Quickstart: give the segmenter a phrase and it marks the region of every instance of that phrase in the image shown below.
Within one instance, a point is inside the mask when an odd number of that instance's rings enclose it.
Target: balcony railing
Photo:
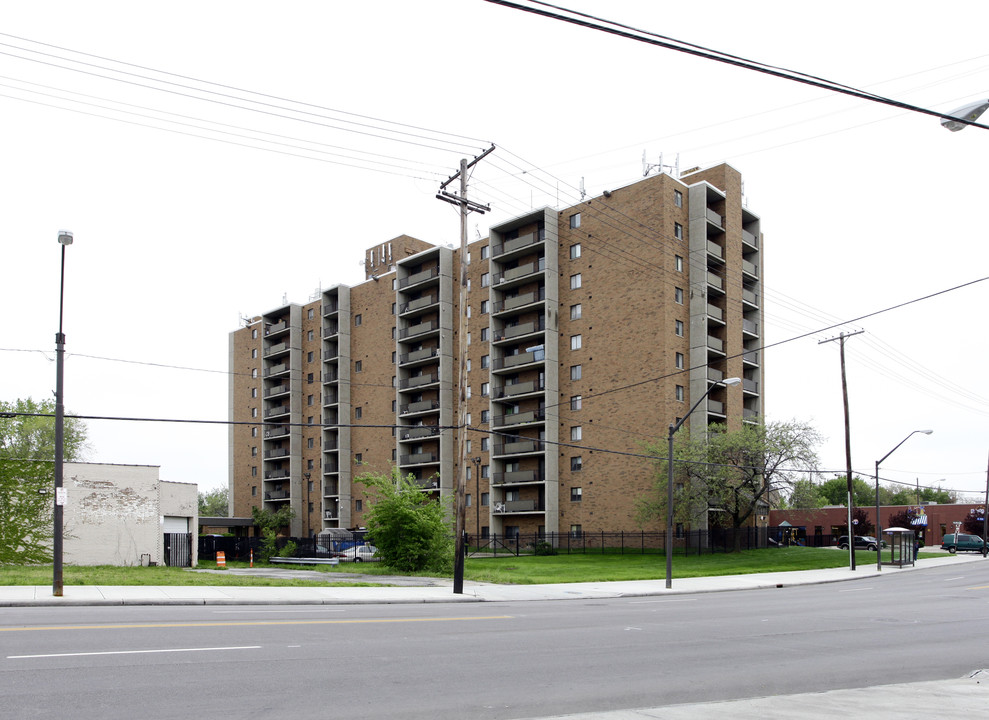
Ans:
[[[400,315],[422,309],[438,303],[439,300],[438,295],[429,295],[406,302],[401,304],[398,311]]]
[[[280,500],[289,498],[289,493],[286,491],[272,491],[264,493],[265,500]]]
[[[270,345],[264,349],[264,356],[267,357],[290,351],[289,343],[281,342]]]
[[[545,481],[545,474],[537,470],[527,470],[523,471],[501,472],[492,474],[492,485],[500,485],[530,483]]]
[[[276,448],[276,449],[265,451],[263,455],[264,459],[268,460],[273,459],[284,457],[289,455],[290,451],[288,448]]]
[[[743,302],[756,306],[758,306],[759,299],[757,294],[753,291],[743,288],[742,292],[742,296]]]
[[[399,358],[399,364],[404,364],[428,359],[436,357],[439,355],[439,347],[434,347],[432,348],[425,348],[411,352],[402,354]]]
[[[724,341],[714,337],[708,335],[707,340],[707,347],[720,353],[724,353]]]
[[[494,416],[491,423],[491,427],[500,427],[517,425],[527,423],[540,422],[545,420],[545,410],[536,410],[509,414],[498,416]]]
[[[713,273],[709,272],[707,274],[707,281],[708,285],[718,290],[723,291],[724,287],[724,282],[722,278]]]
[[[527,382],[521,382],[493,389],[492,394],[493,399],[509,397],[536,392],[541,392],[545,390],[545,383],[536,381],[529,381]]]
[[[272,377],[289,371],[290,367],[287,363],[282,363],[264,369],[264,377]]]
[[[402,339],[434,331],[439,329],[439,321],[432,320],[427,322],[404,328],[399,331],[399,338]]]
[[[410,426],[408,427],[403,427],[399,429],[399,436],[401,440],[409,440],[418,439],[436,436],[441,432],[438,426]]]
[[[339,325],[331,325],[333,326],[324,327],[322,331],[322,338],[327,339],[336,336],[339,332]]]
[[[428,269],[415,273],[399,280],[398,285],[399,289],[404,288],[430,280],[439,276],[439,267],[433,267]]]
[[[264,396],[267,398],[277,395],[287,393],[290,391],[290,386],[287,384],[281,384],[268,388],[265,392]]]
[[[724,252],[721,246],[714,242],[708,240],[707,245],[707,253],[719,259],[724,259]]]
[[[709,303],[707,305],[707,313],[708,317],[723,322],[724,318],[724,311],[720,308]]]
[[[743,391],[758,394],[759,390],[759,385],[758,381],[743,378],[742,383]]]
[[[748,261],[743,259],[741,264],[743,272],[754,277],[758,277],[758,269],[755,263]]]
[[[540,349],[529,352],[525,352],[507,356],[502,358],[496,358],[491,361],[491,367],[495,370],[508,368],[535,362],[543,362],[545,359],[545,349]]]
[[[725,404],[721,401],[714,400],[709,398],[707,404],[708,412],[714,414],[725,415]]]
[[[533,321],[505,327],[494,332],[494,342],[515,338],[545,330],[545,317],[540,317],[537,321]]]
[[[285,436],[290,434],[290,427],[285,425],[278,425],[265,428],[264,433],[264,439],[272,439]]]
[[[288,414],[290,413],[290,405],[286,404],[270,408],[265,411],[264,416],[266,418]]]
[[[269,480],[284,479],[290,477],[290,472],[287,470],[275,470],[264,473],[264,479]]]
[[[743,242],[753,247],[758,248],[758,238],[755,234],[743,229],[742,232],[742,238]]]
[[[533,500],[515,500],[517,501],[496,502],[493,509],[495,514],[507,514],[529,512],[540,512],[545,509],[543,503]]]
[[[325,316],[333,314],[338,312],[338,303],[324,303],[321,308],[322,315]]]
[[[491,245],[491,256],[496,257],[523,248],[543,242],[545,239],[543,233],[531,233],[520,237],[505,241],[501,245]]]
[[[545,270],[545,258],[540,258],[537,262],[527,264],[508,269],[501,273],[496,273],[492,278],[492,283],[496,285],[503,282],[507,282],[513,280]]]
[[[706,218],[708,222],[715,226],[719,228],[724,228],[724,218],[720,214],[709,208],[706,211]]]
[[[742,326],[743,332],[755,336],[759,336],[758,324],[754,321],[743,319]]]
[[[536,291],[525,293],[495,301],[492,305],[492,313],[495,314],[509,311],[531,304],[545,300],[546,291],[546,287],[541,287]]]
[[[436,410],[441,406],[438,400],[426,400],[400,406],[400,414],[403,415]]]
[[[399,386],[402,389],[414,388],[438,382],[440,377],[436,374],[431,374],[427,375],[421,375],[415,376],[401,380]]]
[[[510,455],[540,452],[544,451],[544,442],[537,440],[522,440],[512,442],[494,445],[493,455]]]
[[[287,321],[282,321],[277,323],[276,323],[265,326],[264,333],[265,336],[273,335],[288,329],[289,326]]]
[[[435,453],[421,453],[405,455],[400,456],[400,465],[404,466],[420,464],[430,464],[438,462],[438,455]]]

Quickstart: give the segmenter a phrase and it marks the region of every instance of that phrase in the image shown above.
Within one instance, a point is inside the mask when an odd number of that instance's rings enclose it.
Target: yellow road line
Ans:
[[[361,619],[254,621],[175,623],[122,624],[42,626],[0,628],[0,632],[91,630],[174,628],[208,627],[261,626],[315,625],[348,624],[397,623],[444,622],[510,619],[514,616],[502,615],[496,616],[425,618]]]

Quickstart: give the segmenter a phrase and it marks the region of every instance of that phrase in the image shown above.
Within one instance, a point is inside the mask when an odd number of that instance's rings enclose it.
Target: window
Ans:
[[[256,457],[258,452],[258,448],[256,446],[252,446],[251,451],[251,453],[252,457]]]
[[[570,320],[576,320],[582,318],[582,305],[579,303],[574,305],[570,306]]]
[[[582,395],[576,395],[570,397],[570,410],[573,411],[582,410]]]
[[[582,335],[579,334],[571,336],[570,340],[570,344],[571,350],[577,350],[582,348]]]
[[[481,385],[481,396],[489,396],[490,392],[490,383],[484,381]]]
[[[480,337],[482,342],[486,342],[490,340],[489,339],[490,329],[487,327],[482,327],[481,330]]]
[[[481,424],[485,424],[489,422],[490,412],[489,410],[481,410]]]
[[[256,407],[252,407],[254,408],[251,408],[251,413],[252,417],[257,417],[258,413],[258,409]]]
[[[483,273],[481,276],[481,287],[488,287],[490,284],[490,273]]]
[[[253,368],[251,372],[252,374],[251,373],[252,378],[257,378],[257,369],[255,368]]]
[[[467,345],[470,345],[471,343],[471,334],[469,331],[467,334]]]
[[[674,232],[674,237],[678,240],[684,240],[683,226],[679,223],[675,223]]]
[[[469,372],[471,371],[471,359],[467,358],[465,362],[466,371]]]
[[[579,273],[570,276],[570,289],[577,289],[582,287],[582,275]]]
[[[314,396],[310,393],[307,397],[307,404],[308,406],[312,406],[314,401]]]
[[[397,378],[396,376],[392,376],[392,387],[397,387]]]
[[[582,471],[582,456],[575,456],[570,458],[570,468],[572,472]]]
[[[396,351],[392,351],[391,356],[391,362],[393,365],[396,361]]]
[[[258,333],[257,329],[253,329],[252,332],[252,339],[257,339],[258,337]]]
[[[490,465],[481,465],[481,471],[480,476],[482,479],[486,479],[490,477]]]
[[[488,258],[490,253],[489,246],[483,246],[481,249],[481,254],[480,256],[482,260]]]
[[[481,452],[485,452],[489,450],[490,441],[490,437],[481,437]]]
[[[677,336],[682,337],[684,336],[684,323],[680,320],[675,320],[675,332]]]
[[[581,224],[581,218],[580,213],[576,213],[569,216],[569,228],[574,229],[579,228]]]
[[[472,497],[470,493],[467,493],[465,499],[466,507],[472,507]]]
[[[570,259],[576,259],[581,257],[581,252],[582,248],[580,243],[576,243],[571,245],[569,251],[569,255]]]
[[[582,440],[582,426],[573,426],[570,430],[570,437],[571,441],[578,441]]]
[[[573,538],[580,538],[582,535],[582,526],[579,524],[572,524],[570,527],[570,536]]]
[[[675,364],[676,368],[680,369],[684,369],[685,365],[685,357],[683,353],[677,352],[675,358]]]
[[[362,314],[356,314],[354,317],[354,325],[357,326],[361,326],[362,324]]]
[[[251,350],[251,357],[252,359],[256,359],[258,353],[256,348]]]
[[[570,496],[571,502],[580,502],[582,499],[582,487],[572,487]]]
[[[684,300],[684,292],[682,288],[676,287],[674,292],[674,296],[675,302],[679,304],[683,304]]]
[[[314,468],[314,461],[311,459],[307,461],[307,470],[313,470]],[[313,488],[312,487],[313,484],[312,481],[309,481],[309,491],[311,492]]]
[[[481,368],[487,368],[489,367],[490,359],[489,355],[483,355],[481,358]]]
[[[251,473],[252,477],[256,477],[258,473],[257,472],[257,466],[252,466],[251,471]]]
[[[357,407],[355,408],[354,409],[354,415],[355,419],[361,419],[362,417],[362,407]]]
[[[307,318],[309,319],[313,319],[314,317],[314,310],[313,308],[309,308],[307,314]]]
[[[490,495],[487,491],[481,494],[481,506],[490,506]]]
[[[307,376],[307,384],[313,384],[314,382],[314,373],[308,373]]]
[[[314,331],[310,329],[307,333],[307,340],[309,341],[313,341],[314,339]]]
[[[314,352],[310,350],[307,354],[307,362],[313,362],[314,358]]]
[[[675,537],[680,539],[684,537],[684,527],[682,522],[677,522],[675,530]]]
[[[363,463],[363,458],[362,453],[356,453],[354,457],[354,462],[359,465]]]
[[[312,426],[314,417],[312,416],[308,416],[307,419],[307,424]]]
[[[682,192],[678,190],[674,190],[674,203],[676,207],[683,207],[683,196]]]
[[[481,314],[489,314],[489,300],[483,300],[480,306],[480,310]]]
[[[684,386],[680,385],[676,385],[675,392],[675,396],[677,401],[683,402],[685,395]]]
[[[258,435],[258,428],[254,427],[251,430],[251,436],[253,437],[257,437]]]
[[[472,445],[472,441],[469,439],[467,439],[465,445],[466,443],[466,451],[469,455],[472,451],[471,449]]]
[[[393,326],[391,329],[391,338],[394,339],[396,338],[396,327]]]
[[[254,497],[256,497],[257,493],[257,487],[256,485],[251,487],[251,495]]]
[[[470,385],[467,385],[465,389],[465,398],[469,400],[472,396],[472,389]]]
[[[472,314],[471,307],[469,304],[466,308],[466,316],[468,319],[471,318]]]
[[[683,272],[683,257],[676,254],[675,259],[675,270],[678,272]]]
[[[358,373],[362,372],[362,360],[357,360],[359,361],[355,361],[355,365],[354,368],[356,373]]]
[[[581,379],[582,375],[582,365],[575,365],[570,367],[570,380],[577,380]]]
[[[391,305],[391,314],[394,315],[395,315],[396,311],[396,303],[393,302]]]
[[[257,388],[255,387],[256,388],[251,388],[251,398],[257,398]]]
[[[355,502],[355,511],[358,512],[362,512],[363,508],[363,506],[362,499],[356,499]]]

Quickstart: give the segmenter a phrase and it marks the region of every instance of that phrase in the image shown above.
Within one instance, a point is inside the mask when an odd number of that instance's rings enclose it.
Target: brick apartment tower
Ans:
[[[469,244],[468,449],[466,528],[470,534],[561,533],[638,530],[635,501],[654,487],[656,468],[640,457],[645,442],[664,446],[667,430],[715,380],[741,376],[742,386],[716,387],[688,422],[695,433],[711,422],[752,423],[764,412],[763,368],[760,363],[762,246],[759,217],[743,206],[741,175],[728,165],[653,176],[560,211],[540,209],[490,228],[489,237]],[[229,433],[229,486],[233,516],[249,516],[253,506],[293,508],[292,536],[309,536],[325,528],[361,527],[367,499],[353,478],[367,470],[387,473],[393,465],[416,478],[426,494],[453,494],[458,469],[457,434],[459,250],[401,236],[366,251],[364,284],[331,287],[307,305],[288,304],[257,317],[230,335],[230,420],[251,423],[231,425]],[[661,530],[662,519],[645,529]]]

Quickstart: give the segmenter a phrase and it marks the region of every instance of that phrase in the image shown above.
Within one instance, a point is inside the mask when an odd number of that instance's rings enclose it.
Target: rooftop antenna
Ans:
[[[282,300],[282,304],[283,306],[288,305],[288,302],[287,293],[283,293]]]
[[[580,183],[580,187],[581,200],[582,202],[585,198],[586,194],[585,188],[584,177],[582,177]]]
[[[660,153],[659,160],[657,164],[648,163],[646,151],[644,149],[642,158],[643,170],[643,177],[647,177],[653,169],[661,174],[666,170],[671,170],[673,177],[679,179],[680,175],[680,162],[679,153],[676,153],[675,165],[665,165],[663,161],[663,153]]]

